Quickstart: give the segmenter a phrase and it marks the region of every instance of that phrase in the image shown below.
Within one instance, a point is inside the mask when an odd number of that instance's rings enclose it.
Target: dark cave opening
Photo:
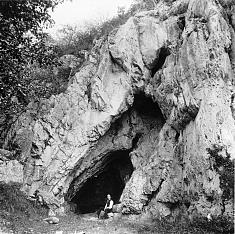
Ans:
[[[139,114],[154,118],[162,120],[162,122],[165,122],[165,119],[159,106],[155,101],[154,103],[151,97],[146,97],[146,95],[142,92],[139,93],[134,95],[134,100],[133,107]]]
[[[164,64],[167,57],[168,56],[170,55],[170,52],[168,48],[162,47],[160,50],[158,57],[154,60],[152,65],[151,72],[151,77],[155,77],[154,76],[158,70],[159,71],[162,68]]]
[[[129,179],[133,171],[133,167],[129,156],[130,150],[126,150],[124,151],[117,151],[110,154],[108,158],[111,159],[106,164],[102,171],[87,180],[85,183],[72,199],[71,202],[76,204],[76,212],[81,214],[90,213],[96,212],[99,208],[104,207],[106,200],[107,194],[110,194],[115,204],[119,203],[119,200],[124,188],[126,183]]]
[[[97,171],[91,177],[86,180],[82,186],[76,189],[76,184],[80,178],[75,178],[72,183],[68,195],[68,200],[73,212],[81,214],[96,212],[100,208],[104,207],[107,194],[111,194],[114,204],[119,203],[120,198],[127,182],[130,178],[134,169],[129,154],[136,146],[143,133],[141,130],[135,133],[135,136],[132,140],[132,147],[127,150],[122,150],[111,152],[104,156]],[[144,92],[140,91],[134,95],[134,103],[129,111],[135,110],[139,116],[140,115],[143,121],[147,124],[150,129],[153,128],[159,127],[159,129],[164,125],[165,119],[157,102],[154,102],[152,98],[146,96]],[[112,123],[111,130],[113,127],[117,131],[122,125],[122,120],[121,117]]]

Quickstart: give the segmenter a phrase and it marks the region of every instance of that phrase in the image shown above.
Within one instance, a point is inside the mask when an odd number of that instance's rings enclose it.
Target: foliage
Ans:
[[[30,0],[14,1],[0,1],[0,26],[1,28],[0,37],[0,109],[7,115],[11,115],[19,112],[23,107],[27,105],[29,101],[28,94],[29,89],[31,86],[29,77],[26,77],[24,71],[28,65],[33,63],[36,61],[40,66],[44,66],[48,64],[52,64],[56,55],[53,48],[47,45],[46,36],[42,30],[44,25],[49,25],[51,22],[49,12],[49,10],[59,3],[59,0],[40,0],[42,1]]]
[[[150,10],[155,8],[157,3],[160,1],[158,0],[134,0],[134,2],[133,6],[134,6],[139,9],[142,10]]]
[[[234,160],[232,161],[229,154],[228,154],[226,150],[226,155],[224,158],[221,153],[223,149],[223,147],[217,145],[213,145],[212,149],[208,148],[207,150],[208,152],[214,160],[214,164],[213,166],[218,174],[220,175],[220,186],[223,192],[222,196],[222,200],[225,201],[233,198],[234,196]]]
[[[85,59],[84,51],[90,51],[94,44],[93,43],[95,40],[101,38],[102,36],[106,36],[114,29],[125,23],[130,15],[124,12],[123,8],[118,8],[118,15],[108,20],[99,20],[99,22],[91,23],[87,23],[83,29],[76,26],[66,25],[62,28],[59,32],[60,37],[57,42],[57,45],[59,49],[59,56],[67,54],[72,54],[80,58]]]
[[[219,2],[223,7],[228,8],[234,5],[234,1],[232,0],[219,0]]]
[[[33,101],[39,100],[42,98],[48,98],[53,94],[58,94],[62,92],[64,92],[67,87],[70,69],[68,72],[67,70],[69,69],[63,69],[60,65],[54,66],[56,65],[49,65],[42,67],[41,68],[37,62],[26,67],[23,73],[24,78],[25,86],[28,90],[27,96],[30,101],[35,100]],[[56,74],[56,70],[60,70],[59,75]]]

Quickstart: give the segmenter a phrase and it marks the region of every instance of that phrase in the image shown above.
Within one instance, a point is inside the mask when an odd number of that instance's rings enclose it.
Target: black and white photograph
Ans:
[[[234,234],[235,100],[235,0],[0,0],[0,234]]]

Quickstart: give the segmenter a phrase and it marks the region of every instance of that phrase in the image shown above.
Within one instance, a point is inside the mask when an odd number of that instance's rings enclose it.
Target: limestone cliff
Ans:
[[[16,170],[13,178],[22,181],[24,192],[31,194],[37,189],[43,194],[45,201],[52,207],[61,208],[67,202],[71,201],[88,180],[99,175],[112,160],[115,151],[127,151],[133,167],[133,172],[122,176],[124,187],[120,198],[122,213],[129,214],[145,214],[154,217],[174,215],[182,208],[190,215],[198,214],[205,216],[209,213],[216,215],[227,215],[231,217],[233,209],[233,189],[230,182],[233,177],[230,167],[235,157],[235,75],[235,7],[233,1],[201,0],[177,0],[175,1],[160,1],[155,10],[138,13],[118,29],[114,30],[108,37],[97,41],[88,58],[78,73],[74,76],[65,92],[36,104],[32,104],[13,126],[6,143],[12,142],[19,147],[20,153],[14,161],[2,159],[0,171],[5,179],[8,168]]]

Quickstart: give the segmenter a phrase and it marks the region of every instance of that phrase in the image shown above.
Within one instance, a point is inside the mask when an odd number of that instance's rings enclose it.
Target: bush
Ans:
[[[99,39],[104,36],[106,36],[113,30],[124,24],[131,15],[134,14],[134,8],[125,13],[123,8],[119,8],[117,16],[107,20],[98,20],[94,23],[87,23],[84,28],[85,29],[80,29],[76,26],[72,26],[68,25],[64,26],[59,32],[59,38],[57,42],[57,45],[59,49],[59,56],[67,54],[72,54],[84,60],[84,51],[90,51],[94,45],[93,43],[95,39]]]
[[[208,148],[207,149],[207,150],[211,157],[214,161],[213,166],[216,171],[220,176],[220,186],[223,192],[222,197],[223,202],[234,198],[234,161],[233,159],[232,161],[230,156],[227,152],[222,146],[214,145],[213,145],[212,149]],[[226,155],[224,157],[222,154],[223,149],[224,150]]]
[[[33,64],[28,66],[24,71],[25,82],[28,87],[28,91],[27,95],[28,99],[28,102],[39,100],[42,98],[48,98],[52,95],[55,95],[65,91],[67,87],[68,81],[69,79],[70,69],[63,69],[59,64],[56,66],[50,65],[43,67],[41,67],[36,63]],[[55,70],[59,70],[58,74],[56,74]]]

